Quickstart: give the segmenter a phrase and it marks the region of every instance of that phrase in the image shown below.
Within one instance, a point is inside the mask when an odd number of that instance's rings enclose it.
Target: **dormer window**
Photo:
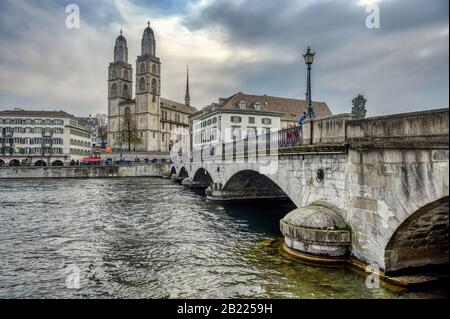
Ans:
[[[238,104],[239,109],[246,109],[246,105],[245,101],[241,100]]]
[[[253,104],[253,108],[258,111],[260,111],[262,108],[262,106],[260,102],[256,102]]]

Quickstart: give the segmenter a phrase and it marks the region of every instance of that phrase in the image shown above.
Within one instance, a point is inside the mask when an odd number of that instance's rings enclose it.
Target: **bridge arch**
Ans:
[[[39,160],[35,162],[34,165],[37,166],[47,166],[47,163],[43,160]]]
[[[194,181],[192,182],[197,182],[203,184],[207,184],[209,185],[213,183],[213,179],[209,172],[204,168],[199,168],[195,173],[192,179]]]
[[[0,160],[0,167],[4,166],[5,164],[5,163],[1,158]]]
[[[51,165],[54,166],[64,166],[64,165],[63,161],[59,160],[54,160],[56,161],[53,161]]]
[[[20,166],[20,161],[16,159],[12,159],[9,163],[9,166]]]
[[[189,175],[185,167],[182,167],[179,172],[178,174],[178,178],[180,179],[189,177]]]
[[[290,200],[294,202],[284,190],[279,186],[277,182],[272,179],[268,176],[260,173],[254,170],[241,170],[231,176],[222,187],[222,192],[225,197],[240,199],[269,199]]]
[[[421,207],[403,221],[390,238],[385,248],[384,256],[385,260],[385,273],[389,274],[409,271],[420,268],[448,264],[449,252],[449,243],[448,239],[449,225],[449,197],[447,196]]]
[[[175,166],[172,166],[171,170],[170,171],[170,175],[176,175],[177,173]]]

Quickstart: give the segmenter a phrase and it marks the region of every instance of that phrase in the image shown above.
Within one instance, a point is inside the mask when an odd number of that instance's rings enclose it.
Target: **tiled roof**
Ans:
[[[165,98],[161,98],[161,107],[172,109],[187,114],[191,114],[197,112],[197,109],[194,107],[188,106],[184,104],[170,100]]]
[[[239,92],[227,98],[221,99],[219,108],[226,109],[226,110],[239,109],[238,104],[241,101],[245,101],[247,109],[251,109],[255,102],[259,102],[261,105],[261,110],[263,111],[278,112],[283,113],[282,120],[291,121],[297,121],[301,114],[307,111],[308,104],[306,100],[288,98],[276,97],[265,95],[250,95]],[[324,117],[333,115],[325,102],[319,102],[313,101],[312,104],[316,117]]]
[[[29,117],[40,117],[61,118],[66,118],[68,117],[71,118],[75,116],[64,111],[46,111],[42,110],[40,111],[28,110],[18,109],[14,109],[12,110],[8,110],[0,111],[0,117],[7,116]]]

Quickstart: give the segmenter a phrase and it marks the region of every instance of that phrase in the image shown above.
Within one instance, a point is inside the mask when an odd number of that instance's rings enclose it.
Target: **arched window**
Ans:
[[[140,73],[143,74],[146,72],[145,63],[141,63],[140,66]]]
[[[126,115],[130,115],[131,112],[129,107],[126,107],[124,111],[125,116]]]
[[[127,98],[129,98],[128,86],[129,85],[125,84],[123,86],[123,92],[122,92],[124,97]]]
[[[139,83],[139,90],[140,92],[144,92],[145,90],[145,80],[142,76],[142,78],[140,78]]]
[[[154,63],[152,66],[152,72],[153,74],[157,74],[156,67],[156,66]]]
[[[111,87],[111,97],[116,97],[117,95],[117,84],[115,83],[113,83]]]
[[[128,70],[125,69],[123,75],[124,79],[128,79]]]
[[[152,79],[152,83],[151,87],[153,96],[152,101],[155,102],[156,100],[157,85],[157,81],[154,79]]]

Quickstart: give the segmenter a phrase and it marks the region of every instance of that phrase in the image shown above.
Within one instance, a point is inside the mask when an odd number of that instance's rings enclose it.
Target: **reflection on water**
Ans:
[[[186,190],[168,179],[89,179],[2,181],[0,185],[0,213],[2,222],[0,228],[0,298],[48,298],[52,297],[73,298],[226,298],[234,297],[289,298],[414,298],[447,297],[447,291],[397,293],[382,289],[367,289],[363,277],[345,268],[326,268],[308,265],[285,257],[279,252],[280,234],[277,223],[292,207],[284,202],[223,205],[207,201],[201,193]],[[80,289],[66,289],[66,279],[72,266],[80,269]]]

